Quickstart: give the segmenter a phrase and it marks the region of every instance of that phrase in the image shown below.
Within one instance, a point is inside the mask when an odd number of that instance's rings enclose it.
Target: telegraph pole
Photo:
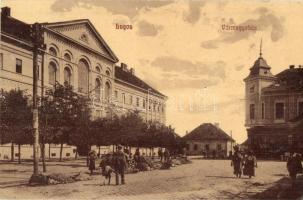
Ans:
[[[39,52],[43,47],[43,40],[42,29],[41,24],[37,23],[36,23],[31,26],[31,35],[33,43],[33,125],[34,142],[33,145],[33,176],[34,176],[38,175],[39,155],[39,126],[38,107],[38,95],[37,97],[38,89],[38,83],[39,73],[38,58]]]

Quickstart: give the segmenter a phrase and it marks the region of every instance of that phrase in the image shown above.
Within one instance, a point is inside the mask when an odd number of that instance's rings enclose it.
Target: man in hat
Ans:
[[[240,151],[238,146],[234,146],[234,151],[235,151],[232,157],[231,166],[235,167],[234,168],[234,174],[235,174],[237,178],[241,178],[242,172],[242,167],[243,157]]]
[[[125,155],[123,151],[122,150],[122,146],[120,145],[118,145],[118,149],[114,154],[114,168],[116,175],[116,185],[119,185],[119,173],[121,177],[121,184],[125,184],[125,178],[124,174],[127,166]]]
[[[289,172],[289,176],[291,177],[292,183],[292,187],[296,186],[295,185],[296,179],[296,177],[298,173],[302,173],[303,169],[301,161],[301,155],[297,153],[296,154],[294,150],[292,150],[290,151],[291,155],[288,159],[287,164],[287,168]]]

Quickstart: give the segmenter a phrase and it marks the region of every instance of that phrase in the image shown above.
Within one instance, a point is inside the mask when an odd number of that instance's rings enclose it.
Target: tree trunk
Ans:
[[[63,147],[63,142],[61,142],[60,149],[60,156],[59,161],[61,162],[62,161],[62,157]]]
[[[41,153],[43,168],[43,172],[46,172],[46,168],[45,157],[45,144],[43,139],[42,141],[41,149]]]
[[[21,164],[21,144],[18,144],[18,164]]]
[[[76,146],[75,159],[76,160],[77,160],[78,154],[78,150]]]
[[[99,145],[98,154],[98,158],[102,157],[101,156],[101,153],[100,155],[101,152],[100,153],[101,148]]]
[[[51,157],[51,145],[52,144],[48,143],[49,147],[49,160]]]
[[[87,159],[86,158],[87,161],[86,163],[88,167],[89,165],[89,154],[91,150],[91,146],[89,144],[88,148]]]
[[[11,145],[11,160],[13,163],[14,159],[14,143],[12,140]]]

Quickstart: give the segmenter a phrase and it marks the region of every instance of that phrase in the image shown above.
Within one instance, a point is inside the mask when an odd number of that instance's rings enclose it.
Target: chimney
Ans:
[[[121,66],[122,70],[127,71],[127,64],[123,63],[121,63]]]
[[[219,127],[219,123],[214,123],[214,124],[218,129]]]
[[[2,7],[1,10],[1,15],[6,16],[10,16],[11,11],[10,7]]]
[[[188,130],[186,130],[186,135],[188,135]]]
[[[131,67],[130,72],[133,76],[135,74],[135,70],[132,68]]]
[[[295,65],[291,65],[290,64],[289,69],[294,69],[295,67]]]

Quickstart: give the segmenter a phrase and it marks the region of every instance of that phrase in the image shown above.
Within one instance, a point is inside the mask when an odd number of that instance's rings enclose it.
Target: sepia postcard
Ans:
[[[161,200],[234,199],[270,199],[303,199],[303,0],[92,0],[0,0],[1,9],[0,50],[0,199],[157,199]]]

